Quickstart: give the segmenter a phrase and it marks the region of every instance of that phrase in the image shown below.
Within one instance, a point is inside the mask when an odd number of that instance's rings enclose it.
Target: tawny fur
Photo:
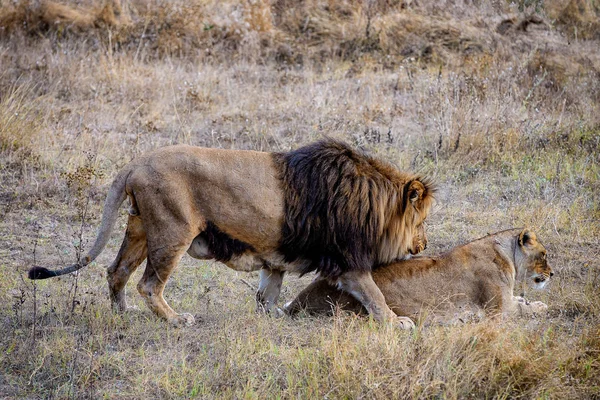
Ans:
[[[42,279],[75,271],[93,261],[105,246],[117,217],[119,205],[129,196],[130,202],[127,230],[119,254],[108,270],[109,289],[114,309],[121,311],[127,309],[124,287],[132,273],[147,257],[147,266],[137,288],[151,310],[160,316],[176,324],[193,322],[193,316],[174,312],[162,297],[165,284],[185,252],[198,259],[217,259],[235,270],[246,271],[262,270],[258,298],[261,308],[268,311],[277,301],[284,271],[303,273],[316,270],[350,290],[379,321],[395,318],[371,277],[371,270],[377,265],[420,251],[427,245],[423,222],[429,212],[433,189],[427,181],[411,174],[404,173],[336,141],[322,141],[285,154],[200,148],[182,145],[162,148],[135,159],[119,172],[108,193],[101,225],[94,245],[82,262],[56,271],[39,268],[30,269],[29,278]],[[395,319],[404,325],[409,324],[407,319]]]
[[[545,286],[553,272],[546,259],[546,250],[532,231],[525,229],[512,229],[484,237],[453,249],[437,257],[420,256],[383,266],[373,271],[373,279],[383,294],[388,305],[396,314],[418,318],[429,317],[438,321],[448,321],[454,316],[482,311],[488,314],[530,314],[545,310],[547,306],[541,302],[529,303],[522,298],[513,296],[513,291],[518,283],[530,282],[535,286]],[[323,280],[316,280],[301,292],[296,298],[286,306],[286,311],[292,315],[302,310],[312,314],[330,314],[335,307],[359,313],[364,312],[364,308],[354,297]]]

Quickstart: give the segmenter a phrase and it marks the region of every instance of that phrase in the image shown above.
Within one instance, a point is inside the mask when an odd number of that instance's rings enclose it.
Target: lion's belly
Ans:
[[[215,255],[217,252],[213,250],[207,241],[199,234],[193,241],[187,251],[188,255],[194,258],[203,260],[216,259],[231,268],[238,271],[255,271],[262,268],[266,261],[254,252],[246,250],[242,253],[232,253],[224,256],[225,259],[220,259]]]
[[[228,267],[237,271],[241,271],[248,272],[255,271],[261,269],[265,265],[265,261],[261,258],[255,254],[244,254],[237,256],[232,257],[229,261],[221,261]]]
[[[194,240],[187,251],[188,255],[194,258],[205,260],[216,259],[232,269],[239,271],[244,271],[248,272],[258,270],[264,267],[293,272],[299,272],[305,270],[307,261],[300,259],[290,263],[285,263],[282,255],[276,251],[272,251],[261,253],[253,251],[248,251],[238,254],[233,254],[227,259],[220,260],[215,257],[215,253],[210,247],[208,243],[203,237],[199,235]]]
[[[267,268],[290,272],[300,272],[306,269],[305,264],[309,262],[304,260],[299,260],[289,263],[285,263],[282,255],[277,252],[270,252],[262,254],[254,253],[247,253],[232,257],[230,260],[222,262],[229,267],[237,271],[242,271],[249,272],[258,270],[262,268]]]

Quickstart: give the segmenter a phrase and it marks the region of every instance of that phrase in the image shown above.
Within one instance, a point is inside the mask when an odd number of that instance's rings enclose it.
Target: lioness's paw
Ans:
[[[396,318],[394,322],[400,329],[405,330],[415,329],[416,326],[412,319],[408,317],[399,317],[401,316],[397,317]]]
[[[542,313],[547,311],[548,307],[546,304],[540,301],[536,301],[529,304],[532,310],[532,312],[537,313]]]
[[[183,313],[178,315],[170,321],[173,325],[178,326],[190,326],[194,324],[195,323],[195,319],[193,315],[188,313]]]

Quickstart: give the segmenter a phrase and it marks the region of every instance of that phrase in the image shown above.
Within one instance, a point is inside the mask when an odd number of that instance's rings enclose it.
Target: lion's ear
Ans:
[[[410,182],[408,188],[407,192],[408,194],[408,198],[413,205],[415,205],[418,201],[422,199],[425,192],[425,187],[420,181],[416,180]]]
[[[535,233],[527,228],[526,228],[520,233],[519,238],[519,245],[522,246],[530,246],[534,245],[537,239]]]

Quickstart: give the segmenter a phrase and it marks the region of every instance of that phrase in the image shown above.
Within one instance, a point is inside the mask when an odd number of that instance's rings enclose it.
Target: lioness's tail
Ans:
[[[115,222],[118,216],[118,211],[119,207],[126,197],[126,193],[125,189],[127,178],[129,175],[129,169],[124,169],[117,175],[110,188],[106,199],[101,223],[97,236],[92,248],[85,257],[84,257],[77,263],[69,266],[65,268],[53,271],[42,267],[34,267],[29,270],[28,275],[29,279],[38,280],[62,275],[74,272],[86,266],[90,263],[101,253],[108,241]]]

